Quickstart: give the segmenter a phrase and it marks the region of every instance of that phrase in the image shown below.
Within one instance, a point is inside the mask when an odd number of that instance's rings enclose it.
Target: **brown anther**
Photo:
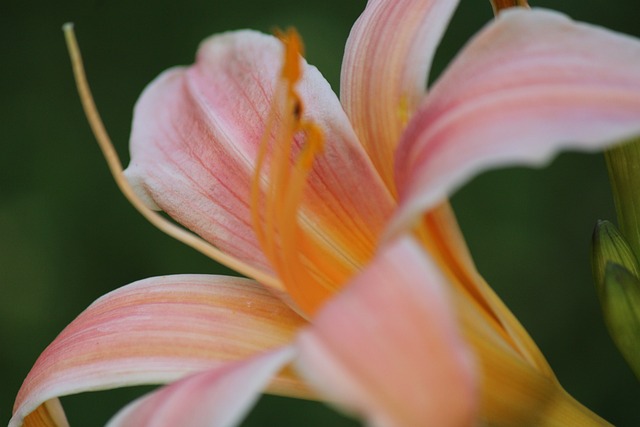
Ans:
[[[493,6],[494,15],[498,15],[501,10],[513,7],[521,7],[530,8],[526,0],[491,0],[492,8]]]
[[[293,107],[293,111],[292,111],[294,118],[295,121],[300,121],[302,113],[302,104],[300,100],[296,100],[294,103]]]

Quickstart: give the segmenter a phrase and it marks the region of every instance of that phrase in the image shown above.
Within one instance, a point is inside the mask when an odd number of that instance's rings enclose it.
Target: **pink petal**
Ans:
[[[126,172],[129,179],[161,208],[183,224],[227,252],[246,262],[270,270],[254,235],[250,212],[251,184],[255,171],[256,158],[282,64],[283,49],[281,43],[273,37],[250,31],[240,31],[211,37],[201,45],[196,64],[189,68],[168,70],[146,89],[136,107],[131,140],[132,161]],[[372,255],[377,237],[390,215],[394,204],[359,143],[337,98],[318,71],[305,63],[298,89],[305,107],[305,117],[321,126],[326,138],[324,152],[315,162],[300,211],[301,222],[315,241],[315,249],[328,253],[332,264],[348,273]],[[301,250],[311,262],[318,258]]]
[[[514,164],[538,165],[548,161],[553,154],[562,149],[597,150],[640,133],[640,44],[637,39],[585,24],[576,23],[550,10],[513,10],[504,11],[469,44],[435,85],[407,128],[397,152],[396,177],[402,205],[394,219],[390,234],[397,232],[479,172],[488,168]]]
[[[357,133],[386,183],[393,189],[393,163],[394,151],[409,114],[416,108],[424,93],[427,76],[435,50],[448,23],[457,5],[456,0],[371,0],[351,31],[346,47],[341,76],[341,101]]]
[[[261,392],[278,371],[292,359],[293,353],[291,346],[244,361],[228,364],[220,368],[195,374],[156,391],[128,405],[109,422],[108,427],[137,427],[141,426],[166,427],[178,426],[183,427],[224,427],[238,425],[259,397]]]
[[[219,276],[181,275],[152,278],[134,283],[107,294],[95,302],[68,326],[41,355],[24,382],[14,405],[14,415],[9,426],[20,426],[25,417],[41,405],[63,395],[141,384],[154,384],[170,382],[193,372],[215,368],[231,361],[242,360],[260,352],[288,344],[295,331],[306,323],[278,299],[259,285],[247,279]],[[305,395],[305,390],[295,378],[289,375],[280,377],[273,385],[272,391],[284,394]]]
[[[321,310],[313,325],[302,332],[298,341],[300,352],[297,364],[301,375],[309,380],[327,398],[348,411],[364,417],[372,426],[456,426],[471,425],[476,413],[476,378],[469,349],[461,339],[446,293],[447,282],[435,265],[412,239],[404,238],[385,250],[345,290]]]

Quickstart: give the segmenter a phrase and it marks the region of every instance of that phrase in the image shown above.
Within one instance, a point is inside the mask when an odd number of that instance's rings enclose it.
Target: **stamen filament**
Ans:
[[[274,219],[268,219],[272,204],[274,188],[270,188],[264,203],[264,208],[265,214],[263,220],[260,215],[261,201],[261,179],[270,139],[273,131],[278,110],[273,107],[270,111],[265,124],[265,130],[262,136],[256,161],[256,169],[252,180],[251,197],[251,213],[254,231],[260,246],[268,259],[272,262],[277,258],[276,251],[275,242],[272,235],[266,231],[273,228],[266,225],[264,228],[259,225],[264,221],[266,223],[272,223]],[[283,90],[279,87],[275,91],[279,93]],[[277,270],[276,266],[273,267]]]
[[[302,64],[300,60],[301,42],[294,31],[279,35],[285,47],[283,68],[277,84],[258,154],[256,170],[252,185],[252,217],[257,238],[264,252],[293,300],[305,314],[310,315],[333,290],[312,271],[322,259],[308,258],[318,253],[314,243],[301,226],[299,212],[307,180],[312,168],[314,159],[322,149],[324,137],[320,128],[315,123],[303,120],[304,106],[295,88],[302,75]],[[268,151],[271,155],[263,201],[260,185]],[[295,152],[296,141],[300,142],[302,148]],[[264,214],[260,214],[261,206]]]
[[[168,220],[155,211],[149,209],[137,195],[123,174],[123,168],[119,158],[101,119],[88,84],[79,47],[75,35],[72,23],[67,23],[62,27],[70,56],[77,88],[85,114],[95,137],[105,158],[110,171],[118,187],[130,203],[151,223],[161,231],[218,262],[238,272],[275,289],[283,289],[277,278],[223,252],[203,239]]]

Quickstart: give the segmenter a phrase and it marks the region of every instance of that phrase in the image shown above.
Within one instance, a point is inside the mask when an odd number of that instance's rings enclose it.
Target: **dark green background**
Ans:
[[[125,162],[132,107],[141,89],[161,71],[173,65],[190,63],[200,40],[213,33],[246,27],[266,31],[295,24],[306,41],[308,57],[337,89],[343,45],[351,25],[365,5],[365,0],[271,1],[159,0],[152,2],[85,0],[81,1],[2,2],[0,9],[0,280],[2,295],[0,302],[0,423],[8,421],[14,396],[36,357],[61,329],[97,297],[117,287],[148,276],[179,273],[214,273],[222,271],[210,260],[157,231],[134,211],[116,189],[85,121],[75,91],[60,26],[74,20],[96,100],[113,139]],[[593,223],[599,218],[614,218],[603,161],[601,155],[565,154],[544,170],[510,169],[485,173],[459,192],[452,200],[480,269],[532,334],[569,392],[617,425],[637,425],[640,417],[638,384],[613,347],[602,325],[589,269],[588,250]],[[245,426],[356,425],[319,404],[266,396],[250,416]],[[562,10],[577,19],[595,23],[640,36],[635,1],[575,0],[558,3]],[[141,389],[89,394],[62,399],[73,426],[101,425],[122,405],[140,393]],[[437,55],[435,69],[440,71],[464,41],[492,16],[488,1],[464,0]],[[555,2],[539,1],[535,5],[553,7]]]

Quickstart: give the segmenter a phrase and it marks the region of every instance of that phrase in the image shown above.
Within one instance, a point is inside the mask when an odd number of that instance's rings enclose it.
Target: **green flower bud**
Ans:
[[[605,155],[619,226],[622,233],[626,238],[634,253],[640,255],[640,137],[606,151]]]
[[[607,221],[598,221],[593,234],[591,260],[593,273],[605,323],[611,337],[621,353],[636,375],[640,380],[640,279],[640,268],[630,245],[613,224]]]
[[[612,223],[605,220],[597,222],[593,233],[592,244],[591,262],[593,274],[599,293],[602,286],[606,268],[609,263],[617,264],[626,268],[630,273],[636,277],[640,277],[640,269],[636,258],[630,246],[626,240]]]
[[[608,263],[605,269],[600,298],[605,323],[614,342],[636,376],[640,381],[640,280],[621,265],[613,263]]]

